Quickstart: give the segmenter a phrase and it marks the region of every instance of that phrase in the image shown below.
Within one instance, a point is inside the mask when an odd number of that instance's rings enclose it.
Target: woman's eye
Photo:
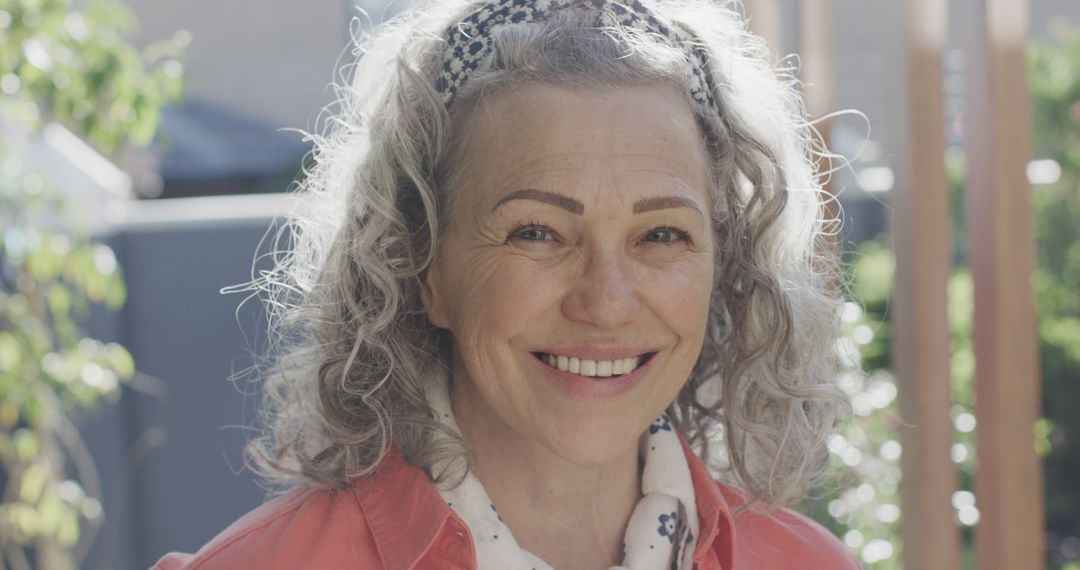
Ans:
[[[546,241],[554,238],[553,231],[549,228],[534,225],[532,226],[524,226],[513,231],[510,236],[510,240],[537,241]]]
[[[678,241],[689,241],[689,236],[687,232],[676,228],[668,227],[660,227],[650,231],[644,236],[643,241],[657,243],[672,243]]]

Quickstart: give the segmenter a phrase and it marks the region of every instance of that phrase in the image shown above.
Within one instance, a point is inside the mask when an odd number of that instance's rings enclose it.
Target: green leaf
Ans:
[[[38,509],[40,516],[42,533],[52,535],[56,534],[66,515],[72,509],[61,500],[53,488],[44,492],[38,505]]]
[[[45,410],[40,398],[33,394],[28,394],[23,406],[23,414],[28,424],[34,427],[41,425],[44,415]]]
[[[135,364],[133,358],[128,350],[119,344],[111,343],[106,346],[106,357],[108,364],[120,378],[125,380],[129,379],[134,375],[135,369]]]
[[[72,509],[66,513],[59,526],[56,533],[57,539],[61,546],[70,548],[76,545],[80,535],[80,521],[78,511]]]
[[[20,365],[21,359],[18,342],[14,335],[5,331],[0,331],[0,372],[11,371],[17,369]]]
[[[1044,319],[1040,326],[1041,335],[1046,343],[1061,347],[1070,360],[1076,363],[1080,363],[1080,318],[1069,317],[1054,319]]]
[[[20,428],[13,433],[13,442],[16,456],[19,461],[25,463],[31,462],[38,454],[39,448],[37,438],[33,432],[25,428]]]
[[[105,302],[107,307],[113,310],[118,310],[123,306],[126,300],[127,291],[125,282],[121,279],[117,278],[110,281],[107,287]]]
[[[65,315],[71,312],[71,294],[67,287],[60,283],[54,283],[49,286],[47,298],[50,310],[53,315]]]
[[[880,302],[890,297],[892,289],[895,270],[895,260],[891,251],[883,244],[879,242],[867,242],[860,250],[854,265],[855,282],[853,287],[856,297],[868,303]]]
[[[40,518],[36,509],[30,505],[19,503],[8,504],[8,513],[11,520],[16,531],[16,536],[26,542],[36,537],[40,532]]]
[[[19,489],[19,497],[22,501],[32,504],[38,502],[48,480],[48,465],[42,462],[32,463],[22,474]]]

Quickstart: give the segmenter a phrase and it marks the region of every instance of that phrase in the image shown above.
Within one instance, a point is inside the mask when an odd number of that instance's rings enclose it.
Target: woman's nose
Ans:
[[[616,328],[639,316],[641,306],[636,287],[624,256],[612,251],[587,253],[562,303],[563,314],[571,320],[591,324],[599,328],[608,329]]]

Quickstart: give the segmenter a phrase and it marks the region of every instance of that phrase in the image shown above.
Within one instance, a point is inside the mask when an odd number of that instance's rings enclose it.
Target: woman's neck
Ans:
[[[535,442],[526,440],[492,414],[473,409],[460,398],[453,398],[455,416],[473,455],[475,473],[519,545],[558,569],[604,569],[622,563],[626,523],[642,495],[637,445],[632,445],[613,461],[584,465],[569,462]]]

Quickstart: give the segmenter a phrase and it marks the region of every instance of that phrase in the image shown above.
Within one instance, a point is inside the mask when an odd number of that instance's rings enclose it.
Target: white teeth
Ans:
[[[639,366],[639,357],[630,357],[622,359],[603,361],[599,361],[549,354],[544,354],[542,360],[550,366],[559,370],[590,377],[606,377],[617,376],[630,373]]]

